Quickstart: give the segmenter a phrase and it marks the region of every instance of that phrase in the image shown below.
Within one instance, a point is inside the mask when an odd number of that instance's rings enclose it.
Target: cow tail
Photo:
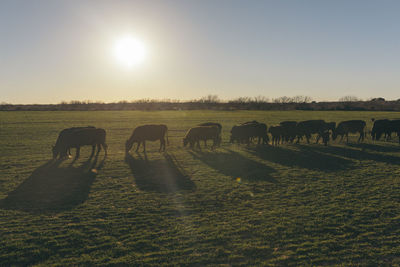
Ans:
[[[168,132],[168,128],[166,131],[166,135],[167,145],[169,145]]]

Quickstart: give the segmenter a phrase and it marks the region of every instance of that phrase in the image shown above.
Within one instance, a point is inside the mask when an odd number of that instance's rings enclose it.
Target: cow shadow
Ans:
[[[10,192],[6,198],[0,201],[0,208],[25,211],[35,213],[57,212],[70,209],[80,204],[85,202],[88,197],[91,186],[95,179],[99,170],[105,165],[103,159],[97,167],[97,157],[92,161],[88,160],[78,167],[69,166],[67,167],[59,167],[61,161],[56,161],[52,160],[34,170],[31,175],[18,186],[14,191]]]
[[[392,145],[388,146],[386,146],[374,144],[366,143],[348,143],[347,146],[356,148],[364,150],[369,150],[379,152],[400,152],[400,145],[393,145],[393,143],[388,143]]]
[[[270,175],[276,171],[272,168],[266,165],[243,156],[238,153],[228,149],[224,149],[226,152],[222,152],[221,150],[213,152],[191,151],[188,152],[196,159],[201,161],[210,167],[221,173],[234,179],[240,178],[241,179],[251,181],[265,181],[273,183],[277,183],[277,180]]]
[[[248,152],[264,160],[290,167],[296,167],[320,171],[327,171],[327,172],[350,169],[353,164],[352,161],[338,157],[326,154],[325,151],[327,147],[323,146],[317,146],[321,149],[319,151],[315,151],[304,149],[302,149],[308,145],[296,145],[300,150],[295,150],[277,146],[258,147],[252,148],[247,148]]]
[[[147,191],[153,191],[163,193],[172,193],[184,190],[195,190],[196,186],[180,165],[174,156],[165,152],[162,159],[149,160],[145,152],[143,157],[139,152],[134,158],[131,154],[126,154],[125,159],[126,163],[129,165],[137,186],[140,190]]]
[[[400,165],[400,157],[390,155],[386,155],[378,153],[374,153],[368,152],[364,150],[353,149],[352,147],[357,147],[353,146],[346,145],[348,146],[329,146],[324,149],[323,148],[324,152],[333,155],[351,159],[356,160],[369,160],[388,164],[395,165]],[[321,148],[314,146],[316,147],[312,147],[304,148],[310,151],[319,152],[321,151]]]

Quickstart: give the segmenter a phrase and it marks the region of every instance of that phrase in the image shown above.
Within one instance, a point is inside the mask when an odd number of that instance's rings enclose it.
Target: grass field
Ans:
[[[158,112],[112,111],[103,112],[0,112],[0,265],[84,265],[88,264],[111,265],[125,264],[138,265],[216,265],[220,264],[243,265],[400,265],[400,145],[394,142],[372,142],[369,137],[363,144],[357,144],[355,135],[348,145],[333,141],[328,147],[314,144],[284,145],[278,147],[229,144],[229,130],[235,124],[254,119],[272,125],[284,120],[324,119],[328,122],[363,118],[371,129],[371,118],[400,118],[400,113],[370,112],[332,112],[280,111],[266,112],[162,111]],[[91,161],[87,161],[91,148],[82,148],[80,159],[71,166],[72,159],[58,164],[50,162],[51,150],[60,130],[68,127],[92,125],[106,129],[110,155],[104,160],[103,153]],[[159,143],[147,143],[147,154],[131,152],[125,159],[124,144],[135,126],[148,123],[163,123],[168,125],[170,143],[165,153],[158,153]],[[223,145],[214,151],[208,149],[192,150],[182,147],[182,137],[189,127],[205,121],[217,121],[223,124]]]

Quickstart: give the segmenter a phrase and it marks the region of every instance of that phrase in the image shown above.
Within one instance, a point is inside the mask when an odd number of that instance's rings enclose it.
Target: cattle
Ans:
[[[351,133],[359,133],[360,135],[358,139],[358,142],[363,141],[365,133],[364,130],[366,126],[366,122],[362,120],[351,120],[347,121],[344,121],[339,123],[335,130],[333,131],[332,138],[334,141],[339,135],[341,136],[341,140],[339,141],[342,141],[345,135],[348,143],[348,134]]]
[[[77,128],[63,131],[60,134],[55,146],[53,148],[53,158],[57,158],[58,155],[62,158],[67,156],[67,152],[72,148],[76,148],[76,154],[75,159],[79,158],[80,153],[80,149],[82,146],[91,145],[92,147],[92,152],[91,157],[93,156],[96,145],[98,149],[97,153],[101,152],[101,146],[105,151],[105,155],[107,155],[107,145],[105,142],[106,137],[106,133],[104,129],[91,127],[83,127],[81,128]]]
[[[220,123],[210,122],[205,122],[207,123],[202,123],[197,126],[213,126],[218,128],[219,130],[219,139],[221,140],[222,125]],[[205,146],[207,146],[207,142],[208,141],[204,140]],[[218,145],[221,143],[219,140]]]
[[[394,132],[395,134],[396,132],[399,137],[399,143],[400,141],[400,120],[393,120],[384,119],[380,120],[375,120],[374,123],[371,133],[372,139],[375,140],[379,140],[383,134],[386,141],[391,138],[391,134]]]
[[[397,133],[398,137],[398,141],[400,144],[400,120],[396,119],[398,120],[391,120],[390,123],[390,133],[394,132]]]
[[[52,149],[53,157],[54,158],[56,158],[58,154],[57,151],[58,150],[54,148],[57,147],[58,147],[60,142],[65,138],[64,135],[67,135],[73,132],[74,131],[83,129],[88,128],[96,128],[93,126],[85,126],[81,127],[75,127],[67,128],[61,131],[59,134],[58,138],[57,138],[55,146],[53,146],[53,151]],[[71,155],[70,149],[67,149],[66,153],[62,156],[66,156],[70,157]]]
[[[220,135],[219,128],[214,126],[197,126],[189,129],[183,139],[183,145],[185,148],[188,143],[192,149],[196,143],[197,144],[197,146],[200,150],[200,141],[214,140],[213,141],[212,149],[220,143]]]
[[[135,151],[137,152],[139,148],[141,143],[143,144],[143,152],[146,152],[146,146],[145,141],[155,141],[160,140],[160,146],[159,151],[165,151],[166,145],[165,136],[168,144],[169,143],[168,136],[168,128],[166,125],[162,124],[157,125],[153,124],[147,125],[142,125],[135,128],[132,134],[125,144],[126,152],[128,154],[134,143],[138,143],[137,147]]]
[[[389,138],[390,135],[391,137],[391,131],[390,120],[386,119],[382,119],[380,120],[373,120],[374,122],[373,127],[371,131],[371,134],[372,140],[379,140],[383,134],[385,135],[385,139]]]
[[[295,143],[299,143],[301,138],[302,140],[303,136],[305,136],[308,144],[309,142],[310,144],[310,139],[313,133],[314,134],[318,134],[320,135],[327,130],[327,123],[323,120],[308,120],[306,121],[302,121],[297,124],[296,128],[297,142]]]
[[[284,126],[280,125],[278,126],[270,126],[268,130],[272,137],[272,145],[277,145],[281,142],[283,142],[283,138],[285,137],[285,131]]]
[[[267,125],[263,123],[254,122],[250,122],[242,125],[234,126],[233,127],[231,131],[231,136],[230,141],[232,144],[235,140],[236,141],[240,143],[245,143],[249,144],[251,140],[251,138],[258,138],[258,144],[260,144],[262,139],[262,144],[268,144],[269,138],[268,139],[267,129]]]
[[[280,126],[282,126],[283,136],[282,135],[283,140],[281,141],[284,141],[292,143],[293,141],[296,137],[296,130],[297,122],[295,121],[282,121],[284,122],[280,122]]]

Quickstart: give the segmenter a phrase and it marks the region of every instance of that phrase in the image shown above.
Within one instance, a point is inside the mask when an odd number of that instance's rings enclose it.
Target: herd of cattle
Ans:
[[[345,136],[348,141],[348,133],[359,133],[358,142],[363,141],[366,133],[366,122],[362,120],[356,120],[342,121],[337,126],[335,122],[326,122],[323,120],[308,120],[299,122],[293,121],[283,121],[279,125],[267,127],[266,124],[255,121],[246,122],[239,125],[233,126],[231,130],[230,143],[242,143],[249,144],[256,139],[259,144],[267,144],[270,142],[269,133],[271,136],[271,144],[275,145],[294,142],[298,143],[305,137],[308,144],[312,136],[316,134],[316,144],[321,139],[324,144],[327,145],[331,136],[334,141],[339,136],[341,136],[341,142]],[[53,154],[53,158],[65,158],[71,155],[70,148],[76,148],[76,158],[79,157],[81,146],[92,145],[92,156],[93,156],[97,145],[97,154],[103,148],[107,156],[106,132],[104,129],[87,126],[85,127],[76,127],[65,129],[60,132],[55,145],[52,150]],[[129,139],[125,142],[126,153],[128,153],[135,143],[137,143],[136,152],[142,143],[143,151],[146,151],[145,141],[160,141],[160,151],[165,151],[166,143],[168,144],[168,129],[166,125],[161,124],[159,125],[144,125],[136,127]],[[192,149],[196,145],[199,149],[201,140],[207,147],[207,141],[212,139],[213,143],[212,148],[220,145],[222,140],[221,134],[222,130],[222,124],[211,122],[206,122],[198,125],[189,129],[183,139],[183,144],[185,147],[189,144]],[[377,120],[371,119],[375,122],[370,133],[373,140],[379,140],[383,135],[386,140],[390,139],[393,133],[397,133],[400,142],[400,120]]]

